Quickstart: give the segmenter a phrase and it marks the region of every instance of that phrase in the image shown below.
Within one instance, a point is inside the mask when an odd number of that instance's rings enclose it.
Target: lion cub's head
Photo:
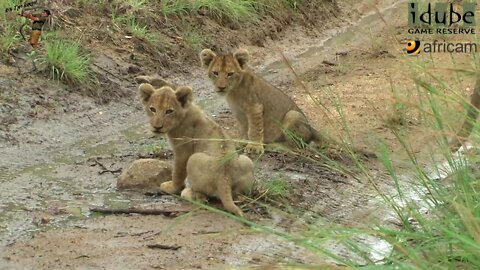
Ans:
[[[164,86],[160,88],[156,89],[150,83],[142,83],[138,89],[144,108],[149,118],[149,121],[154,133],[167,133],[181,124],[184,119],[192,100],[192,89],[188,87],[182,86],[174,90],[169,86]]]
[[[239,49],[235,53],[228,55],[216,55],[211,49],[205,49],[200,52],[200,57],[203,67],[208,68],[208,75],[213,82],[215,89],[218,93],[226,93],[237,86],[246,67],[249,57],[247,50]]]

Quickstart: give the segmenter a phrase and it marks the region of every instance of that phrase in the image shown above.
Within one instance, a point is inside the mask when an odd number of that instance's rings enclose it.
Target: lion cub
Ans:
[[[310,126],[305,115],[290,97],[251,71],[247,66],[249,55],[247,51],[240,49],[230,55],[216,55],[211,49],[204,49],[200,54],[201,63],[208,71],[208,75],[214,84],[216,92],[220,94],[225,94],[226,100],[240,124],[242,133],[242,139],[248,139],[253,142],[247,143],[246,152],[263,153],[263,143],[279,142],[288,141],[289,137],[285,131],[295,134],[305,142],[315,141],[320,142],[320,134]]]
[[[174,164],[172,180],[161,184],[160,189],[166,193],[177,194],[181,192],[181,196],[193,200],[204,200],[207,196],[220,198],[226,210],[242,217],[243,213],[235,204],[232,197],[239,193],[249,191],[253,181],[253,162],[246,156],[237,154],[233,144],[218,125],[204,114],[202,110],[192,102],[192,89],[184,86],[174,90],[165,82],[165,86],[158,79],[153,87],[150,83],[142,83],[138,89],[145,110],[149,118],[150,125],[155,133],[166,133],[174,153]],[[145,76],[136,81],[138,82],[148,80]],[[185,179],[189,179],[185,188]]]

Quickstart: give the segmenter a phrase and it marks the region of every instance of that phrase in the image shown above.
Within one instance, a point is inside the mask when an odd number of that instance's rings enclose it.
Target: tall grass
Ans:
[[[263,0],[259,1],[249,0],[198,0],[194,1],[184,0],[175,0],[157,1],[151,1],[129,0],[130,6],[137,8],[143,8],[148,6],[158,8],[161,14],[165,16],[176,15],[184,15],[190,13],[198,13],[207,14],[211,17],[222,20],[227,20],[238,23],[245,23],[258,22],[260,15],[267,12],[275,12],[275,10],[282,6],[288,8],[296,8],[301,1],[285,0]]]
[[[411,269],[480,269],[480,175],[473,173],[467,164],[472,164],[472,160],[478,160],[480,152],[472,152],[468,158],[455,159],[449,151],[447,138],[444,134],[453,134],[447,127],[445,107],[436,100],[445,98],[443,92],[435,86],[424,81],[417,79],[417,84],[426,98],[424,117],[436,135],[432,142],[436,142],[430,155],[430,160],[438,160],[438,153],[442,156],[441,160],[448,161],[448,165],[451,169],[451,175],[448,180],[439,181],[429,176],[429,170],[421,165],[406,136],[396,130],[392,130],[410,161],[411,172],[408,176],[413,184],[406,184],[399,173],[393,158],[390,154],[392,150],[383,145],[380,149],[380,154],[379,158],[395,185],[396,192],[392,194],[385,193],[381,194],[385,202],[396,215],[402,227],[394,228],[383,225],[374,226],[366,230],[361,230],[360,234],[374,236],[379,240],[386,241],[390,246],[389,254],[385,254],[380,262],[371,260],[363,255],[364,263],[372,268]],[[372,246],[358,246],[354,236],[360,232],[347,230],[348,239],[346,244],[351,252],[358,256],[367,253],[372,253]],[[446,165],[433,161],[433,167],[437,169]],[[356,267],[357,260],[348,260],[346,264]],[[475,123],[477,133],[480,124]],[[335,235],[330,235],[335,240]]]
[[[21,41],[21,38],[17,28],[13,24],[9,23],[5,23],[0,31],[0,53],[4,55],[9,52],[9,50]]]
[[[50,39],[45,42],[45,47],[46,53],[43,60],[47,66],[53,79],[58,80],[64,80],[67,82],[77,84],[88,82],[91,74],[90,67],[91,60],[89,56],[81,52],[81,47],[79,43],[58,39]]]
[[[434,150],[429,154],[431,160],[438,160],[439,153],[451,169],[451,175],[447,180],[439,181],[429,176],[429,170],[419,162],[420,158],[415,153],[407,136],[395,127],[392,131],[409,160],[410,170],[407,175],[399,173],[395,160],[390,154],[394,151],[381,143],[378,148],[379,158],[396,189],[392,192],[381,191],[368,171],[361,168],[362,164],[360,160],[355,163],[360,169],[386,205],[396,217],[400,227],[387,226],[382,224],[370,225],[366,228],[350,228],[322,222],[309,221],[308,229],[303,232],[286,236],[274,231],[272,232],[288,239],[294,239],[297,244],[303,246],[320,255],[329,257],[352,268],[365,269],[480,269],[480,173],[469,164],[479,163],[480,151],[473,151],[463,158],[457,159],[449,152],[447,134],[453,134],[447,115],[451,115],[445,102],[451,103],[457,101],[446,94],[442,88],[449,84],[439,79],[427,69],[423,70],[435,84],[427,82],[427,78],[414,78],[422,99],[416,104],[412,103],[410,109],[421,108],[426,127],[430,128],[435,136],[432,140]],[[474,122],[474,133],[471,137],[474,145],[478,145],[479,124]],[[341,246],[344,255],[340,256],[338,250],[332,250],[332,246]],[[433,161],[433,168],[439,168],[446,165]],[[343,118],[340,103],[337,107],[338,114]],[[345,125],[345,120],[339,120]],[[409,178],[408,184],[405,177]]]
[[[455,119],[450,116],[453,103],[464,106],[465,100],[453,98],[460,95],[447,93],[446,89],[454,89],[427,66],[423,65],[415,68],[412,75],[415,86],[411,88],[419,93],[416,99],[403,104],[401,110],[420,110],[424,126],[432,135],[430,152],[419,155],[413,148],[411,139],[406,132],[398,127],[392,127],[391,131],[408,160],[408,170],[401,170],[392,154],[394,150],[389,148],[386,143],[380,142],[377,147],[378,158],[391,181],[393,187],[388,190],[380,188],[373,174],[365,166],[352,150],[348,150],[363,177],[373,188],[383,206],[381,210],[387,210],[395,219],[394,224],[385,224],[381,220],[376,224],[364,224],[358,227],[339,225],[309,213],[300,218],[296,216],[291,217],[303,230],[293,230],[286,232],[282,229],[232,217],[264,232],[270,233],[303,247],[323,258],[333,260],[349,269],[480,269],[480,175],[479,171],[480,151],[476,150],[468,152],[464,156],[458,157],[449,151],[448,136],[455,133],[457,125],[452,125],[452,120],[460,123],[462,119]],[[338,139],[347,149],[352,141],[342,104],[335,100],[334,105],[344,134]],[[445,166],[444,160],[450,169],[450,176],[442,180],[438,180],[430,175],[431,169],[438,170]],[[479,122],[474,122],[473,133],[470,137],[474,145],[478,146],[480,126]],[[426,158],[434,161],[428,166],[423,165]],[[336,166],[333,160],[327,160],[331,166]],[[324,109],[319,103],[319,109]]]
[[[378,158],[394,185],[394,189],[387,192],[374,187],[386,207],[397,220],[396,225],[374,224],[366,224],[360,227],[348,227],[329,222],[322,217],[309,214],[302,217],[290,217],[306,229],[286,232],[282,229],[258,224],[250,221],[241,220],[247,224],[259,230],[276,235],[299,246],[306,248],[321,258],[329,258],[350,269],[480,269],[480,172],[469,164],[479,166],[480,152],[476,150],[459,159],[455,159],[448,149],[448,144],[445,140],[446,122],[442,115],[445,108],[436,98],[444,98],[442,92],[430,83],[417,79],[418,88],[425,93],[426,102],[425,117],[430,117],[427,122],[436,132],[434,151],[429,155],[438,157],[439,152],[450,166],[453,173],[446,179],[440,181],[430,177],[428,171],[419,161],[406,137],[396,130],[392,130],[410,162],[410,171],[400,173],[390,148],[384,143],[378,144]],[[360,170],[365,174],[364,178],[374,178],[367,170]],[[438,168],[445,165],[434,161],[433,167]],[[475,132],[480,131],[480,125],[475,123]],[[476,139],[479,134],[473,134]],[[405,181],[406,176],[410,181]],[[376,185],[372,180],[371,184]]]
[[[209,11],[214,17],[221,18],[225,18],[237,22],[242,21],[240,20],[252,21],[257,19],[257,14],[255,10],[254,5],[256,1],[248,0],[227,0],[223,1],[213,0],[200,0],[198,1],[193,1],[192,10],[197,11],[201,9],[205,9]]]
[[[187,1],[183,1],[179,0],[181,1],[161,1],[159,8],[160,12],[165,16],[174,15],[182,15],[186,14],[191,11],[191,7],[189,2]]]
[[[18,31],[19,25],[21,25],[21,18],[16,15],[19,11],[11,11],[7,13],[5,12],[6,8],[11,8],[20,3],[20,1],[10,0],[0,1],[0,55],[4,56],[8,53],[11,48],[15,46],[21,41],[21,37]]]
[[[248,0],[227,0],[223,1],[217,0],[200,0],[196,1],[180,0],[169,0],[165,1],[162,1],[160,8],[161,13],[165,15],[180,15],[188,13],[196,13],[200,11],[206,11],[213,17],[221,19],[228,19],[235,22],[243,21],[251,21],[257,18],[257,13],[255,12],[254,5],[256,1]]]

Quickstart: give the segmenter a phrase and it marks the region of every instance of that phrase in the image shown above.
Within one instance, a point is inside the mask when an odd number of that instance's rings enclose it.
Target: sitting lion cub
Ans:
[[[230,55],[216,55],[211,49],[205,49],[199,54],[203,66],[208,69],[208,75],[213,82],[216,92],[226,95],[226,100],[240,124],[242,132],[242,139],[248,139],[253,142],[247,144],[246,151],[260,153],[264,152],[263,143],[280,142],[290,139],[284,131],[291,132],[307,143],[314,141],[320,142],[321,138],[318,132],[310,126],[305,115],[290,97],[255,74],[246,66],[250,56],[247,51],[240,49]]]
[[[174,153],[173,180],[161,184],[160,189],[166,193],[177,194],[181,192],[181,196],[193,200],[204,200],[207,196],[220,198],[226,210],[242,217],[242,211],[235,205],[232,196],[249,190],[253,181],[253,163],[247,156],[239,155],[235,152],[234,144],[226,136],[222,129],[213,121],[206,116],[201,109],[192,102],[192,90],[188,87],[179,87],[174,91],[170,85],[160,80],[155,80],[155,87],[148,83],[142,83],[138,88],[144,108],[149,118],[150,124],[155,133],[166,133]],[[149,77],[141,77],[136,79],[137,83],[148,81]],[[184,188],[186,178],[188,179],[186,188]]]

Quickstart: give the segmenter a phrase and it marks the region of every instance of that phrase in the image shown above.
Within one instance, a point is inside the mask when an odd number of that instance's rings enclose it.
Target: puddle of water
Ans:
[[[322,244],[323,248],[345,260],[353,262],[357,265],[361,266],[365,266],[369,263],[367,259],[376,264],[383,264],[383,260],[389,256],[393,250],[393,246],[386,241],[382,239],[368,235],[358,235],[353,238],[349,240],[362,251],[362,255],[361,255],[346,244],[343,244],[339,241],[333,240],[329,240]],[[335,264],[342,263],[331,259],[326,260]]]
[[[46,163],[44,164],[40,164],[32,166],[25,167],[17,174],[29,174],[41,177],[48,178],[48,180],[53,180],[54,178],[53,177],[49,177],[55,170],[58,166],[56,164],[50,163]]]
[[[116,135],[109,138],[101,139],[91,136],[48,154],[53,157],[52,163],[42,163],[31,166],[20,166],[0,169],[0,182],[2,186],[0,193],[2,200],[0,204],[0,243],[5,243],[27,235],[32,232],[47,228],[60,227],[66,222],[90,215],[89,208],[93,206],[118,207],[128,207],[133,205],[152,201],[152,199],[141,194],[137,194],[118,192],[115,188],[116,176],[108,175],[97,175],[97,171],[85,172],[85,167],[77,169],[77,163],[87,167],[84,162],[91,156],[110,156],[122,153],[122,151],[138,153],[142,145],[125,143],[129,141],[137,141],[145,135],[140,125],[135,125],[120,132],[120,136]],[[47,224],[34,224],[35,215],[43,215],[44,213],[52,218]],[[157,138],[151,140],[157,142]]]
[[[7,181],[8,181],[13,178],[14,174],[11,172],[6,168],[0,168],[0,183]]]
[[[304,248],[298,246],[291,242],[281,241],[283,240],[272,235],[258,235],[253,234],[249,235],[244,235],[238,239],[238,244],[231,247],[229,254],[225,259],[231,266],[239,266],[251,264],[251,257],[265,257],[273,259],[278,263],[285,263],[289,264],[296,263],[311,264],[320,263],[321,261],[318,255],[311,252]]]
[[[144,137],[144,132],[143,132],[145,125],[146,124],[138,124],[140,125],[135,125],[124,130],[120,131],[120,133],[124,136],[127,141],[134,141]]]
[[[109,155],[113,154],[118,152],[119,145],[125,144],[119,140],[114,140],[106,141],[101,138],[94,136],[92,136],[77,142],[73,144],[69,147],[69,150],[72,151],[78,150],[82,153],[81,156],[86,157],[96,156]]]
[[[95,136],[91,136],[76,142],[68,147],[68,151],[62,149],[54,153],[55,158],[54,161],[59,163],[72,165],[84,161],[88,158],[98,156],[110,156],[122,153],[122,151],[127,150],[133,151],[136,150],[140,150],[138,144],[128,144],[128,142],[137,141],[145,137],[145,124],[141,124],[139,125],[135,125],[123,130],[119,131],[119,136],[108,138],[99,138]]]

